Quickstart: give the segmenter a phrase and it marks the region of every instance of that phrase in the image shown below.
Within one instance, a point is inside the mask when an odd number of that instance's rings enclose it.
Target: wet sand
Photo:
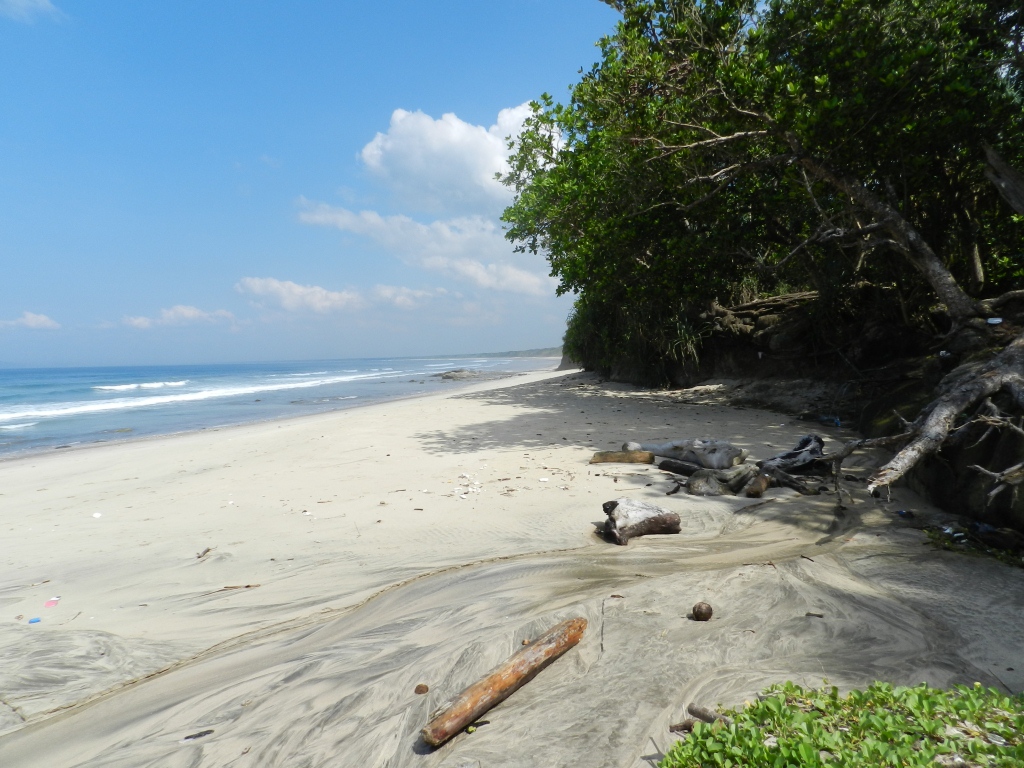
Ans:
[[[924,535],[892,514],[895,509],[914,509],[914,524],[945,517],[902,488],[889,499],[871,500],[856,482],[838,515],[835,496],[803,497],[783,488],[769,491],[767,504],[734,497],[710,499],[665,494],[673,483],[653,466],[586,464],[592,452],[630,441],[706,436],[732,439],[759,459],[791,447],[810,426],[767,411],[675,403],[673,395],[602,383],[586,374],[534,374],[439,395],[313,417],[23,459],[0,464],[0,524],[4,533],[0,577],[0,764],[7,766],[641,766],[654,765],[675,738],[667,732],[689,703],[736,705],[773,681],[860,686],[879,678],[901,683],[980,682],[1016,692],[1024,688],[1024,570],[923,546]],[[431,711],[556,621],[580,614],[591,622],[581,644],[485,717],[490,723],[431,752],[417,738]],[[681,513],[683,532],[615,547],[595,537],[602,502],[622,496],[644,499]],[[693,622],[686,613],[700,599],[716,607],[712,622]],[[864,456],[849,461],[851,472],[863,474],[880,457]],[[830,440],[847,436],[837,430],[816,429]]]

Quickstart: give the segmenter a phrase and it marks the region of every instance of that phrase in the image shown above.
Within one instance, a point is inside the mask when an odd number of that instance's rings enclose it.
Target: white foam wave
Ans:
[[[97,413],[204,400],[285,390],[317,387],[332,384],[375,378],[391,378],[404,374],[398,372],[391,374],[367,374],[275,383],[265,383],[246,386],[227,386],[171,395],[153,395],[144,397],[114,398],[92,402],[70,402],[49,404],[16,410],[9,409],[0,411],[0,422],[18,421],[24,419],[54,418]]]
[[[15,424],[5,425],[0,425],[0,430],[17,430],[29,428],[34,426],[39,422],[30,422],[28,423]]]
[[[99,391],[128,391],[138,389],[158,389],[168,387],[179,387],[184,386],[189,383],[189,380],[182,380],[178,381],[165,381],[111,385],[94,386],[93,389]]]

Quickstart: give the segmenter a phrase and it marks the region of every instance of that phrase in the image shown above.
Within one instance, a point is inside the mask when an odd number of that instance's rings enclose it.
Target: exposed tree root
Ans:
[[[882,486],[890,486],[914,467],[922,458],[939,450],[949,437],[958,418],[975,406],[999,392],[1004,391],[1011,395],[1019,406],[1024,408],[1024,332],[988,361],[967,363],[956,368],[939,384],[937,398],[928,405],[911,425],[909,433],[898,437],[909,437],[909,441],[896,454],[893,458],[871,477],[868,487],[870,491]]]

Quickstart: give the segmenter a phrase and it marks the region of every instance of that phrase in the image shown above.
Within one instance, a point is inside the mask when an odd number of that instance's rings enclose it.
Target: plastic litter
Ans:
[[[915,516],[913,512],[909,510],[898,510],[894,513],[902,518],[909,519],[913,519]]]
[[[44,607],[54,607],[58,604],[60,600],[60,596],[52,597],[44,603]]]
[[[986,320],[987,324],[992,325],[997,325],[1003,323],[1003,318],[999,318],[993,317]]]
[[[41,622],[41,618],[37,617],[33,617],[35,618],[30,618],[28,621],[29,624],[34,624],[39,623]]]
[[[97,513],[93,513],[92,517],[95,518],[100,518],[102,515],[102,513],[96,512]]]

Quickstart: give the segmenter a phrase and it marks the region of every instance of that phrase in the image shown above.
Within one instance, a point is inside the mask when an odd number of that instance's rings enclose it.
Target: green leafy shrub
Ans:
[[[958,755],[966,764],[984,766],[1024,766],[1024,696],[1009,696],[991,688],[958,686],[948,691],[921,686],[897,687],[877,681],[866,689],[840,696],[837,688],[805,689],[790,682],[767,689],[758,702],[728,713],[733,720],[731,725],[698,723],[691,734],[672,748],[661,763],[662,768],[692,768],[700,766],[769,766],[773,768],[813,768],[817,766],[871,767],[884,766],[925,766],[955,764],[951,758]]]

